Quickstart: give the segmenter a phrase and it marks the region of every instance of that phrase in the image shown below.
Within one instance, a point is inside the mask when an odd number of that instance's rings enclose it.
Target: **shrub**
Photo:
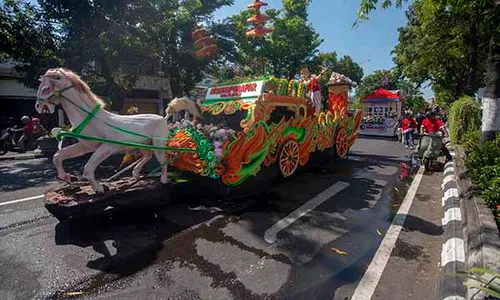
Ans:
[[[466,162],[467,169],[470,177],[481,191],[481,195],[486,204],[492,209],[496,216],[498,216],[500,203],[500,135],[495,140],[486,142],[482,145],[478,145],[472,146],[472,149],[468,155]]]
[[[468,153],[472,151],[478,144],[480,142],[481,132],[480,130],[476,130],[474,131],[468,132],[463,136],[462,140],[462,144],[464,147],[466,152]]]
[[[462,143],[464,138],[467,133],[475,131],[480,129],[481,119],[481,109],[479,105],[474,98],[468,96],[464,96],[453,103],[450,108],[449,118],[450,130],[450,134],[451,140],[455,143]]]

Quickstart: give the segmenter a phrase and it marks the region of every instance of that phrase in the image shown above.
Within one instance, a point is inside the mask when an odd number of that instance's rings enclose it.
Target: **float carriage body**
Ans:
[[[278,175],[286,178],[295,174],[300,167],[306,165],[313,153],[329,150],[339,157],[344,157],[357,137],[362,117],[362,111],[348,112],[348,84],[334,84],[329,87],[328,106],[316,115],[313,107],[308,103],[306,86],[300,81],[269,77],[262,80],[246,82],[209,88],[200,108],[203,117],[201,122],[195,123],[185,120],[169,125],[169,136],[165,141],[165,154],[168,165],[179,171],[197,175],[191,185],[207,183],[224,198],[237,198],[241,195],[260,192]],[[129,206],[148,207],[167,202],[176,195],[172,191],[172,185],[176,191],[190,189],[178,184],[162,185],[155,178],[138,181],[129,178],[107,183],[111,189],[103,194],[95,194],[88,183],[82,182],[47,191],[45,207],[60,220],[100,212],[108,207]]]
[[[347,103],[347,93],[345,89],[335,94],[335,86],[331,87],[328,107],[318,114],[314,114],[314,110],[307,99],[306,87],[302,81],[271,78],[262,80],[209,88],[205,99],[201,105],[204,124],[179,123],[172,128],[170,138],[166,145],[170,148],[193,148],[196,152],[173,152],[167,153],[172,166],[181,171],[187,171],[216,180],[225,187],[239,187],[251,179],[260,177],[263,169],[274,166],[282,177],[291,177],[302,166],[307,164],[313,152],[333,150],[336,156],[344,158],[357,137],[362,115],[362,111],[348,112]]]

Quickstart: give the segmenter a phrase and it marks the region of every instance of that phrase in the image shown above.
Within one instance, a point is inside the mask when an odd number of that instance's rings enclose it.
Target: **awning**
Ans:
[[[390,91],[382,88],[379,88],[373,93],[367,96],[362,99],[364,101],[371,101],[369,102],[375,101],[373,102],[380,101],[400,101],[400,97],[399,93],[393,92]]]

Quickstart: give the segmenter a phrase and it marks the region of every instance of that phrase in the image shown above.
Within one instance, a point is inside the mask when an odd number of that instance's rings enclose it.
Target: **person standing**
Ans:
[[[307,86],[310,94],[310,100],[311,104],[315,110],[315,115],[319,115],[322,109],[322,101],[323,103],[321,92],[321,87],[319,81],[322,75],[326,72],[326,68],[324,66],[319,75],[311,75],[310,71],[307,65],[301,68],[301,75],[304,82]]]
[[[417,133],[420,134],[421,134],[421,127],[422,123],[425,118],[425,113],[423,111],[419,111],[421,112],[418,112],[416,117],[417,129]]]
[[[402,120],[401,125],[402,132],[404,136],[404,140],[406,145],[407,150],[409,148],[413,150],[414,148],[413,134],[417,125],[416,121],[412,118],[410,114],[406,114],[404,119]]]

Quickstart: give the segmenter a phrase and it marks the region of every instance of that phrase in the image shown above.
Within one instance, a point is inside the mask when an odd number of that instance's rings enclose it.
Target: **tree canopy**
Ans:
[[[63,66],[82,74],[96,92],[107,99],[113,100],[111,109],[119,110],[124,100],[134,88],[139,75],[165,76],[170,80],[174,97],[186,94],[202,79],[203,74],[210,72],[216,73],[224,67],[241,69],[243,73],[256,75],[263,72],[281,77],[293,78],[298,72],[302,64],[308,64],[314,72],[319,71],[320,65],[327,64],[330,70],[342,73],[359,82],[364,74],[362,68],[349,56],[338,57],[334,51],[322,53],[317,49],[323,41],[308,20],[307,10],[311,0],[282,0],[282,9],[268,9],[265,13],[272,18],[267,26],[275,30],[263,39],[250,39],[244,34],[250,27],[247,20],[254,12],[246,10],[221,22],[214,22],[211,16],[214,11],[224,6],[233,4],[233,0],[88,0],[76,1],[54,0],[39,0],[36,6],[22,1],[6,0],[0,7],[0,58],[9,58],[19,63],[18,69],[23,76],[22,80],[27,86],[36,87],[38,78],[47,68]],[[219,57],[212,59],[197,59],[191,34],[200,24],[207,27],[221,50]],[[330,74],[325,74],[324,83]]]
[[[482,5],[480,0],[475,0],[459,5],[455,3],[449,4],[441,0],[420,0],[413,3],[407,13],[408,23],[405,27],[399,29],[399,43],[394,50],[394,61],[401,68],[403,73],[414,82],[421,83],[427,80],[431,80],[436,98],[442,102],[449,103],[463,95],[474,95],[480,87],[484,85],[484,76],[486,69],[486,60],[488,52],[489,34],[488,26],[490,26],[489,15],[490,9]]]
[[[1,6],[0,42],[2,46],[2,56],[11,58],[22,63],[22,70],[25,75],[24,83],[32,87],[37,86],[36,78],[48,68],[63,65],[85,75],[94,87],[99,89],[100,94],[119,101],[113,102],[112,108],[119,109],[126,94],[134,86],[139,73],[152,75],[165,74],[170,80],[175,97],[193,88],[202,76],[202,71],[206,69],[209,62],[195,58],[190,34],[197,24],[209,20],[212,13],[222,6],[232,4],[233,0],[214,0],[210,1],[188,0],[119,1],[101,0],[66,1],[62,0],[38,0],[39,7],[10,0]],[[128,75],[118,79],[117,73],[123,73]]]
[[[268,27],[272,27],[275,30],[267,36],[261,39],[248,38],[245,33],[251,25],[246,20],[255,13],[248,9],[228,18],[225,23],[226,27],[224,39],[231,41],[235,47],[234,63],[239,66],[247,74],[254,74],[263,70],[257,66],[264,63],[266,72],[277,76],[292,77],[299,71],[301,65],[311,61],[318,52],[318,48],[322,41],[319,35],[308,21],[307,16],[307,8],[311,0],[283,0],[283,8],[279,10],[273,9],[267,9],[264,13],[271,17]]]

